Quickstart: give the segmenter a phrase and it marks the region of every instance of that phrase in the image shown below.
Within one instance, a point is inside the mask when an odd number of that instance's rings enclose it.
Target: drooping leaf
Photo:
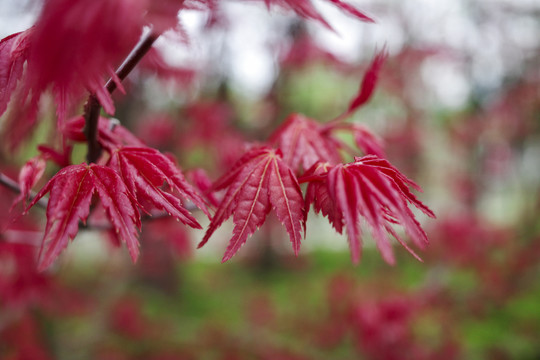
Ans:
[[[305,232],[306,213],[304,207],[302,194],[296,178],[290,169],[282,159],[279,153],[269,148],[253,148],[238,161],[230,172],[217,181],[215,186],[216,190],[228,189],[221,202],[199,247],[203,246],[219,226],[232,215],[235,225],[231,239],[222,261],[224,262],[230,259],[246,241],[264,222],[267,214],[273,209],[289,235],[295,254],[298,254],[303,228]]]
[[[366,72],[364,75],[358,94],[352,100],[346,113],[349,114],[353,112],[369,100],[373,93],[378,80],[378,76],[383,64],[388,56],[387,48],[383,48],[373,59]]]
[[[89,2],[82,2],[67,0],[50,0],[45,2],[34,29],[28,64],[27,86],[36,94],[40,94],[52,85],[58,109],[57,110],[60,120],[64,119],[66,108],[75,101],[79,101],[81,95],[85,95],[86,90],[95,94],[106,112],[110,114],[114,113],[114,105],[109,94],[103,86],[104,78],[112,74],[112,70],[125,57],[140,35],[144,12],[141,1],[120,0],[116,1],[100,0]]]
[[[185,179],[182,173],[169,158],[153,148],[143,147],[123,147],[113,151],[110,164],[121,176],[129,189],[140,204],[150,203],[157,208],[165,211],[182,222],[194,228],[202,228],[182,204],[182,200],[171,191],[166,191],[161,188],[165,183],[182,197],[192,202],[209,216],[204,200]]]
[[[308,205],[313,204],[316,212],[323,212],[335,228],[340,230],[343,219],[347,230],[353,263],[357,263],[360,259],[361,251],[361,230],[359,226],[359,221],[362,217],[369,226],[371,232],[384,259],[392,265],[395,261],[388,234],[393,236],[416,257],[417,256],[399,237],[391,225],[401,225],[409,236],[418,247],[423,248],[428,242],[428,238],[408,206],[409,202],[430,217],[435,217],[432,211],[415,197],[408,187],[421,190],[416,184],[407,178],[388,162],[373,155],[369,155],[361,158],[356,157],[354,162],[347,164],[332,165],[326,164],[310,171],[301,181],[309,182],[306,199]],[[327,195],[323,195],[326,189]]]
[[[73,145],[64,143],[61,151],[57,150],[50,146],[41,144],[37,146],[38,150],[45,159],[53,161],[56,164],[61,167],[65,167],[71,165],[71,155],[73,148]]]
[[[46,212],[47,222],[40,253],[39,269],[44,270],[58,257],[61,252],[76,235],[79,227],[79,221],[85,222],[90,212],[90,206],[93,194],[97,193],[112,225],[121,240],[127,244],[132,260],[136,261],[138,254],[137,228],[140,228],[140,216],[126,186],[118,174],[110,168],[94,164],[82,164],[67,166],[57,173],[42,189],[30,204],[28,209],[47,193],[50,192],[48,204]]]
[[[19,145],[32,131],[36,122],[36,118],[39,98],[20,89],[19,83],[24,81],[24,68],[29,56],[30,40],[34,29],[32,28],[25,31],[11,35],[0,41],[0,116],[6,112],[10,100],[14,104],[11,108],[9,115],[2,127],[2,136],[8,146],[13,149]]]
[[[28,55],[28,43],[27,39],[28,35],[28,31],[11,34],[0,41],[0,116],[4,113],[15,89],[18,81],[21,77],[23,73],[23,67]]]

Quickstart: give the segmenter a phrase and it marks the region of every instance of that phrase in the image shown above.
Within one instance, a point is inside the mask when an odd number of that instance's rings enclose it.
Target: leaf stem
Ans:
[[[116,71],[116,76],[109,79],[105,85],[108,92],[112,94],[118,87],[118,82],[124,80],[127,76],[148,52],[160,34],[150,31],[144,35]],[[91,94],[86,102],[84,111],[85,125],[85,133],[88,143],[87,160],[88,164],[96,162],[99,158],[102,150],[98,140],[98,131],[99,115],[101,110],[101,106],[95,94]]]

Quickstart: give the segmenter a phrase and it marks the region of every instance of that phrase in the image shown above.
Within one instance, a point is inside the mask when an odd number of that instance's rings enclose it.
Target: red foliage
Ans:
[[[393,223],[402,225],[408,234],[418,247],[424,248],[428,241],[425,233],[408,206],[409,202],[429,216],[434,217],[433,212],[418,200],[408,187],[421,191],[417,185],[402,174],[387,161],[371,155],[361,158],[355,158],[354,162],[344,165],[317,164],[309,171],[301,181],[310,183],[307,190],[310,196],[306,198],[308,207],[313,203],[316,211],[321,211],[327,216],[334,227],[339,233],[343,225],[347,230],[353,263],[359,263],[361,251],[361,232],[358,226],[360,217],[366,220],[376,241],[379,250],[386,261],[392,265],[395,261],[387,233],[395,238],[416,257],[414,253],[400,238],[392,227]]]
[[[228,247],[222,260],[224,262],[230,259],[256,230],[264,223],[266,216],[272,208],[288,232],[295,254],[299,252],[302,230],[305,230],[306,213],[304,208],[302,194],[297,180],[291,170],[283,161],[280,154],[268,148],[257,148],[249,151],[238,161],[230,172],[218,180],[214,185],[215,190],[228,189],[221,202],[199,247],[203,246],[218,227],[234,213],[234,218],[235,227]]]
[[[183,175],[171,160],[157,150],[146,147],[123,147],[113,151],[109,166],[118,172],[131,193],[136,197],[138,204],[143,204],[143,208],[146,208],[145,204],[150,203],[158,209],[163,210],[180,221],[194,228],[202,228],[183,206],[180,199],[169,191],[165,191],[160,188],[164,183],[183,197],[191,201],[208,215],[204,201],[187,182]]]
[[[51,278],[46,274],[37,271],[36,256],[36,247],[28,244],[0,242],[0,262],[1,266],[0,277],[0,292],[2,295],[0,301],[4,306],[22,306],[37,303],[45,299],[52,286]]]
[[[364,76],[358,93],[354,99],[351,102],[347,111],[347,113],[351,113],[363,105],[369,100],[372,95],[378,80],[378,76],[381,68],[383,64],[388,56],[388,53],[384,47],[374,58],[371,63]]]
[[[23,316],[6,329],[0,329],[0,349],[2,349],[3,359],[8,360],[24,360],[28,359],[39,360],[52,360],[53,358],[46,346],[46,340],[40,330],[36,319],[29,314],[23,314]]]
[[[79,221],[85,222],[90,212],[90,207],[93,193],[97,193],[110,221],[113,226],[118,237],[127,244],[132,260],[136,261],[138,254],[137,228],[140,228],[140,217],[133,198],[126,186],[118,174],[110,168],[94,164],[88,165],[82,164],[65,167],[52,178],[35,197],[29,207],[33,205],[48,192],[50,193],[47,209],[47,223],[40,254],[39,269],[43,270],[52,264],[59,254],[76,235],[79,228]]]
[[[8,104],[17,84],[17,82],[23,74],[23,66],[28,54],[28,35],[29,31],[16,33],[5,38],[0,41],[0,115],[2,115],[7,108]]]
[[[237,116],[223,79],[217,100],[188,103],[180,114],[188,119],[176,128],[169,117],[158,124],[140,125],[141,137],[152,146],[161,146],[190,156],[189,150],[202,147],[217,169],[227,170],[214,184],[203,170],[191,171],[194,187],[188,182],[173,156],[148,146],[115,119],[100,116],[101,109],[110,116],[116,111],[111,93],[116,89],[124,90],[120,81],[137,65],[164,77],[187,82],[193,78],[193,71],[170,67],[152,45],[163,31],[177,27],[177,12],[187,9],[209,10],[208,26],[219,26],[222,21],[218,2],[212,0],[192,1],[99,0],[89,3],[60,0],[45,1],[35,25],[29,30],[11,35],[0,41],[0,116],[11,105],[3,130],[3,138],[12,146],[18,145],[36,127],[40,98],[49,91],[56,106],[57,136],[54,143],[38,145],[39,154],[21,168],[18,185],[1,180],[19,194],[16,202],[32,200],[28,209],[38,203],[46,209],[46,223],[37,265],[41,271],[49,267],[83,226],[107,231],[116,244],[125,243],[134,262],[139,254],[138,240],[142,212],[151,216],[169,216],[193,228],[202,228],[190,211],[196,208],[212,219],[199,247],[204,245],[222,223],[232,216],[235,227],[222,261],[228,261],[264,222],[272,209],[287,232],[296,256],[306,229],[307,209],[311,205],[325,216],[339,233],[347,229],[354,263],[360,260],[361,233],[358,221],[366,219],[384,258],[391,264],[394,260],[387,233],[391,234],[406,247],[391,226],[400,224],[420,248],[427,242],[426,236],[407,205],[412,204],[433,217],[432,212],[411,193],[409,187],[420,189],[385,160],[382,142],[363,125],[346,123],[346,118],[366,104],[373,95],[383,64],[388,56],[385,48],[378,52],[366,69],[358,90],[343,113],[325,125],[294,112],[278,128],[268,141],[246,150],[245,135],[233,127]],[[339,63],[332,55],[316,48],[304,32],[285,62],[302,63],[317,57]],[[267,7],[277,5],[294,11],[301,17],[314,20],[331,28],[311,0],[265,0]],[[160,230],[181,253],[189,249],[185,230],[176,233],[169,220],[163,220]],[[342,0],[329,0],[338,9],[362,21],[373,22],[372,18]],[[34,197],[32,191],[45,173],[47,160],[61,167]],[[87,163],[75,164],[74,143],[88,144]],[[84,96],[89,96],[83,115],[67,118],[80,107]],[[341,131],[353,136],[356,149],[339,137]],[[150,25],[154,28],[136,44],[144,25]],[[348,164],[343,163],[349,157],[358,155],[359,149],[366,156]],[[298,181],[299,176],[308,183],[305,198]],[[17,215],[9,213],[3,225],[6,229]],[[207,207],[208,202],[217,208],[212,218]],[[158,232],[149,225],[149,237]],[[13,259],[22,259],[13,247]]]
[[[301,169],[306,170],[316,163],[325,161],[333,164],[341,162],[341,157],[339,150],[342,144],[339,140],[332,136],[325,130],[323,126],[313,120],[299,114],[292,114],[287,119],[274,133],[270,139],[270,142],[276,145],[283,153],[283,159],[295,172],[300,173]]]

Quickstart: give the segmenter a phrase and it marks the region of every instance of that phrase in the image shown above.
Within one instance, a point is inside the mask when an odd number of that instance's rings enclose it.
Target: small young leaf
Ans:
[[[378,80],[378,76],[381,68],[388,55],[386,48],[383,48],[374,58],[371,63],[363,78],[359,91],[355,98],[352,100],[346,113],[349,114],[353,112],[368,101],[372,95]]]

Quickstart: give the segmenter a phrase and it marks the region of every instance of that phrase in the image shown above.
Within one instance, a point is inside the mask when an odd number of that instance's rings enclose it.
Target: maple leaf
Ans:
[[[309,183],[306,192],[305,198],[306,208],[309,209],[310,205],[313,205],[316,213],[321,213],[328,218],[331,224],[338,233],[342,234],[343,222],[343,215],[336,203],[333,200],[329,194],[326,183],[319,181],[314,181]],[[326,174],[331,166],[329,163],[325,163],[319,162],[310,168],[301,178],[304,182],[310,179],[320,180],[321,175]]]
[[[23,65],[27,58],[28,43],[27,40],[28,31],[24,32],[21,32],[10,35],[0,41],[0,116],[4,113],[10,100],[12,94],[16,87],[18,81],[23,73]]]
[[[278,147],[283,152],[283,160],[294,170],[298,171],[301,165],[305,171],[319,161],[323,162],[338,163],[342,161],[339,150],[342,146],[339,140],[333,137],[318,123],[300,114],[291,114],[285,121],[274,133],[268,141]]]
[[[157,208],[165,211],[180,221],[194,228],[202,228],[199,224],[183,206],[180,198],[160,188],[166,183],[183,197],[189,200],[203,211],[206,215],[210,216],[203,199],[185,179],[182,173],[170,159],[155,149],[146,147],[123,147],[113,151],[109,165],[119,173],[130,191],[140,204],[150,203]]]
[[[27,102],[25,98],[29,95],[23,91],[16,92],[18,82],[23,78],[24,67],[29,55],[30,37],[34,29],[30,29],[25,31],[13,34],[5,38],[0,41],[0,116],[5,112],[11,99],[18,106],[12,106],[10,113],[2,127],[2,134],[6,141],[12,148],[19,144],[31,131],[36,122],[37,108],[37,98]]]
[[[356,157],[354,163],[333,165],[327,164],[319,164],[308,172],[300,181],[309,182],[306,199],[306,208],[313,204],[316,212],[322,212],[329,220],[334,227],[339,233],[344,223],[349,239],[353,263],[359,263],[361,253],[361,230],[358,225],[361,217],[367,222],[375,239],[379,250],[386,261],[392,265],[395,261],[393,253],[387,234],[394,236],[409,252],[419,259],[417,255],[400,238],[392,227],[394,223],[404,227],[406,232],[418,247],[423,248],[428,242],[427,237],[408,205],[412,204],[431,217],[435,217],[432,211],[415,197],[408,187],[421,191],[420,187],[402,174],[386,160],[377,157],[373,155],[368,155],[361,158]]]
[[[232,215],[235,225],[232,237],[222,260],[224,262],[230,259],[256,230],[263,224],[268,213],[273,208],[280,222],[284,225],[289,236],[294,251],[297,256],[300,246],[302,228],[305,232],[306,215],[302,194],[297,180],[291,170],[282,159],[280,153],[270,148],[262,147],[249,150],[234,166],[232,170],[217,181],[214,185],[215,190],[228,189],[219,206],[199,247],[203,246],[219,226]]]
[[[139,253],[137,237],[137,228],[140,228],[140,216],[128,189],[118,174],[112,169],[105,166],[93,164],[81,164],[66,167],[61,170],[45,185],[28,206],[27,210],[46,194],[50,192],[46,213],[47,222],[40,252],[38,270],[44,270],[58,257],[60,253],[77,234],[79,226],[79,220],[85,222],[90,212],[90,206],[93,194],[97,193],[108,218],[120,239],[127,244],[132,260],[136,261]]]
[[[143,21],[144,10],[139,1],[121,0],[116,1],[100,0],[89,2],[80,2],[68,0],[50,0],[45,2],[34,29],[28,63],[27,85],[37,94],[41,94],[49,85],[53,86],[59,119],[64,120],[64,113],[69,104],[79,100],[86,90],[95,93],[105,111],[110,114],[114,113],[114,105],[109,94],[103,86],[103,76],[112,75],[112,70],[129,51],[138,39]]]
[[[378,80],[378,76],[381,68],[385,61],[388,56],[388,53],[385,46],[373,59],[364,75],[361,85],[357,94],[350,103],[346,115],[351,113],[363,105],[369,100],[372,95]]]

